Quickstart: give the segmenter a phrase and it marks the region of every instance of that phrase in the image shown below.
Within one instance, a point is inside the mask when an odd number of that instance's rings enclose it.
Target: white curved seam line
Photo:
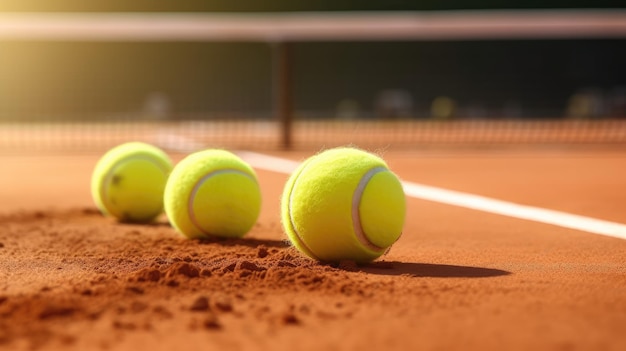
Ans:
[[[193,210],[193,206],[196,195],[202,185],[209,179],[214,176],[226,173],[235,173],[243,175],[256,182],[256,180],[249,174],[240,170],[236,169],[221,169],[210,172],[202,177],[195,183],[188,200],[187,209],[191,223],[204,234],[210,235],[210,233],[203,228],[199,223],[195,213]]]
[[[294,195],[294,190],[299,179],[299,175],[308,167],[305,165],[296,178],[292,186],[290,193],[288,205],[289,220],[289,224],[290,224],[294,234],[296,239],[297,237],[298,242],[308,253],[313,258],[317,260],[321,260],[318,257],[303,240],[295,225],[293,221],[292,208],[292,203]]]
[[[354,192],[351,209],[352,219],[354,229],[357,240],[364,246],[369,249],[376,252],[384,251],[385,249],[378,246],[371,242],[364,231],[361,223],[360,210],[360,205],[364,190],[374,175],[379,174],[377,173],[388,171],[385,167],[380,166],[371,169],[361,178]]]

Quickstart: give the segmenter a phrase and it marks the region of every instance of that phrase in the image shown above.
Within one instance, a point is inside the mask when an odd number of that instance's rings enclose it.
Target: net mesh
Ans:
[[[482,120],[460,121],[378,121],[356,120],[347,121],[329,120],[302,120],[294,122],[291,129],[292,149],[319,149],[343,145],[352,145],[373,149],[406,149],[445,146],[570,145],[626,145],[626,121],[618,119],[600,120]],[[210,147],[237,149],[276,150],[285,148],[281,137],[282,128],[279,122],[258,120],[153,122],[128,120],[124,121],[89,123],[85,122],[13,123],[0,124],[0,150],[7,152],[30,151],[100,151],[128,141],[141,141],[155,144],[169,150],[185,152]]]

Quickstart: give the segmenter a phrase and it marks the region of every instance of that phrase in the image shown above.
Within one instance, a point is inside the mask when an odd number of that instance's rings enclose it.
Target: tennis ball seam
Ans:
[[[215,176],[228,173],[233,173],[242,175],[246,177],[255,183],[257,183],[256,179],[251,175],[244,171],[237,169],[222,169],[214,170],[206,174],[199,179],[194,185],[191,192],[187,202],[187,212],[189,215],[190,222],[201,232],[206,235],[212,235],[202,227],[197,220],[195,212],[193,206],[196,195],[200,188],[206,181]]]
[[[364,247],[377,253],[381,253],[385,251],[385,248],[380,247],[375,244],[367,237],[367,233],[364,232],[362,224],[361,225],[360,208],[361,200],[365,189],[372,178],[377,174],[381,172],[388,172],[388,169],[382,166],[378,166],[371,169],[364,174],[360,180],[353,194],[352,207],[351,209],[353,226],[355,235],[360,244],[364,246]]]
[[[293,222],[292,209],[292,203],[294,195],[294,189],[295,189],[301,174],[309,167],[308,163],[301,168],[296,176],[294,181],[289,191],[289,200],[287,204],[288,208],[289,219],[289,223],[286,223],[293,234],[292,237],[297,240],[299,247],[310,257],[319,261],[321,261],[318,257],[308,246],[301,237]],[[309,163],[309,161],[306,162]]]
[[[105,208],[108,213],[112,214],[116,212],[113,209],[114,206],[110,203],[110,200],[107,195],[112,179],[116,170],[124,163],[131,161],[140,160],[147,161],[153,164],[166,175],[170,172],[164,168],[163,165],[156,161],[149,155],[136,155],[134,156],[126,157],[115,162],[113,166],[108,170],[104,178],[104,181],[99,189],[100,193],[100,197],[102,204]]]

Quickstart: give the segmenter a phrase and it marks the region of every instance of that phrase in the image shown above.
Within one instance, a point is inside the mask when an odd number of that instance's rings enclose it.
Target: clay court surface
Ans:
[[[260,221],[244,239],[191,241],[177,234],[163,217],[153,225],[120,224],[99,214],[90,198],[89,179],[100,152],[42,153],[0,153],[0,350],[192,350],[196,349],[355,350],[626,350],[626,240],[598,235],[409,197],[407,222],[402,236],[388,254],[370,265],[358,266],[351,262],[324,265],[302,257],[286,243],[279,219],[279,198],[288,175],[258,169],[264,200]],[[622,146],[586,148],[550,147],[384,151],[382,156],[403,180],[626,224],[626,149]],[[301,162],[314,151],[272,152],[277,156]],[[171,154],[178,161],[184,154]]]

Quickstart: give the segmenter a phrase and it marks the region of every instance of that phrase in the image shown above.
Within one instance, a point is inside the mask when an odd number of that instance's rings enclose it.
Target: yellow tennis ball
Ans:
[[[227,237],[242,237],[253,227],[259,215],[261,207],[261,193],[256,174],[250,165],[232,153],[224,150],[211,149],[190,154],[176,165],[167,183],[164,196],[165,202],[165,211],[171,223],[177,231],[189,238],[199,238],[212,236]]]
[[[359,262],[365,262],[373,260],[385,253],[400,236],[405,221],[406,203],[403,189],[399,180],[380,157],[355,148],[335,148],[323,152],[309,158],[296,169],[287,182],[281,200],[282,225],[292,244],[303,253],[314,259],[325,261],[353,260]]]
[[[154,146],[139,142],[129,142],[113,148],[103,155],[97,163],[92,175],[91,184],[92,198],[103,214],[112,216],[123,222],[150,222],[163,212],[163,193],[167,179],[173,167],[172,162],[164,151]]]

